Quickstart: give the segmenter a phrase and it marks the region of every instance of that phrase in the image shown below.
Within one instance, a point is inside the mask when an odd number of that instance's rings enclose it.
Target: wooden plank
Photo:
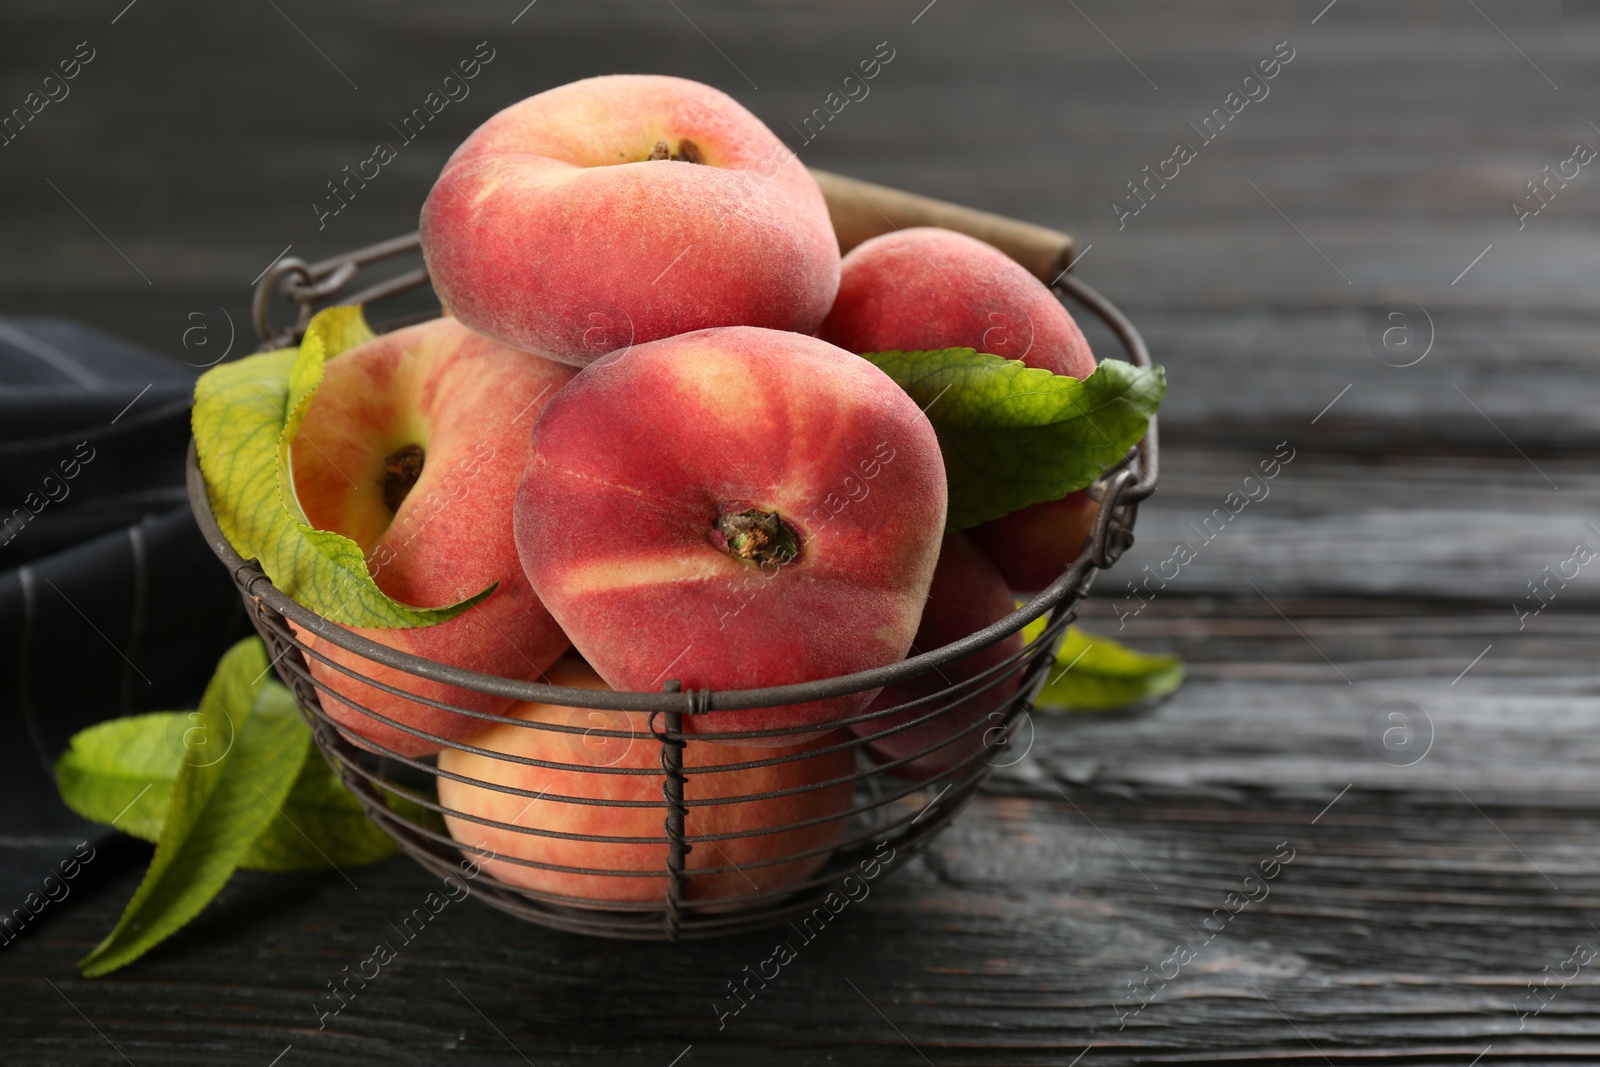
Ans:
[[[1144,600],[1170,595],[1436,597],[1499,600],[1510,630],[1518,629],[1513,604],[1591,604],[1600,594],[1600,563],[1573,559],[1578,543],[1600,552],[1600,482],[1593,460],[1583,453],[1541,454],[1535,464],[1503,443],[1499,454],[1392,455],[1362,459],[1318,452],[1318,427],[1305,426],[1286,448],[1267,438],[1251,450],[1181,445],[1164,448],[1160,489],[1140,511],[1134,548],[1097,581],[1096,594],[1132,612]],[[1262,479],[1262,462],[1278,472],[1269,482]],[[1291,463],[1271,467],[1277,456],[1293,456]],[[1536,600],[1527,583],[1542,590]]]
[[[1343,448],[1437,451],[1468,448],[1514,455],[1514,446],[1532,454],[1556,449],[1591,451],[1600,431],[1600,349],[1593,344],[1600,322],[1592,310],[1515,313],[1435,304],[1429,309],[1413,300],[1375,298],[1361,306],[1339,308],[1152,305],[1136,292],[1122,306],[1140,328],[1155,360],[1166,367],[1170,381],[1161,421],[1173,444],[1233,442],[1254,431]],[[1116,352],[1115,341],[1090,320],[1084,323],[1097,352]],[[1410,336],[1390,334],[1395,351],[1382,347],[1383,332],[1392,327]]]
[[[1217,803],[1269,809],[1286,803],[1319,808],[1346,787],[1415,804],[1424,794],[1436,805],[1465,807],[1456,784],[1476,802],[1576,809],[1588,818],[1600,800],[1590,765],[1592,740],[1581,736],[1600,713],[1592,676],[1584,679],[1466,678],[1452,686],[1450,677],[1352,676],[1352,680],[1192,678],[1183,699],[1153,714],[1102,719],[1084,716],[1037,733],[1028,761],[1004,779],[1046,800],[1053,796],[1055,778],[1137,802],[1162,803],[1207,796]],[[1390,707],[1403,708],[1406,719],[1389,719]]]
[[[1600,632],[1592,607],[1555,605],[1518,630],[1518,620],[1507,604],[1458,599],[1450,601],[1380,601],[1343,597],[1282,597],[1269,602],[1252,592],[1244,598],[1176,597],[1153,600],[1134,618],[1116,600],[1092,596],[1081,615],[1081,624],[1091,632],[1114,636],[1143,649],[1181,655],[1192,679],[1292,682],[1339,682],[1330,660],[1354,680],[1435,678],[1451,682],[1492,644],[1493,648],[1479,663],[1498,678],[1547,678],[1589,669]]]

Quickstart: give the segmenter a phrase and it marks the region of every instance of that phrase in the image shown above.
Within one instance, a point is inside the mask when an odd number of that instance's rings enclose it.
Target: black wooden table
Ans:
[[[786,136],[882,41],[895,51],[867,98],[844,108],[800,152],[807,163],[1076,231],[1080,273],[1129,311],[1170,373],[1162,489],[1140,515],[1137,546],[1096,586],[1088,627],[1189,661],[1188,683],[1162,707],[1123,715],[1035,718],[1035,740],[923,859],[832,925],[736,1016],[717,1017],[729,984],[771,952],[772,935],[680,946],[613,943],[549,933],[471,903],[451,908],[322,1029],[313,1002],[428,892],[430,878],[404,858],[341,876],[240,875],[193,926],[133,967],[91,982],[71,966],[107,931],[138,880],[137,861],[0,953],[0,1061],[31,1064],[706,1063],[1545,1062],[1600,1057],[1600,928],[1599,563],[1545,586],[1582,543],[1600,550],[1599,170],[1528,189],[1600,137],[1600,10],[1584,3],[1053,3],[536,0],[467,3],[144,0],[64,5],[17,1],[0,15],[0,86],[7,109],[83,39],[97,51],[72,88],[0,152],[0,312],[73,314],[181,357],[186,328],[245,324],[250,280],[288,245],[308,260],[406,230],[448,149],[496,107],[560,81],[622,69],[681,73],[728,89]],[[483,40],[497,52],[468,100],[452,106],[341,214],[316,227],[323,188]],[[1274,454],[1293,454],[1265,497],[1232,514],[1227,496]],[[1238,113],[1247,73],[1273,55],[1292,56]],[[8,847],[45,833],[10,814]]]

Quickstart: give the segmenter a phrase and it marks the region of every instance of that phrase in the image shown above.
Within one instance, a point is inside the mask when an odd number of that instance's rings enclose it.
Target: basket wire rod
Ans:
[[[651,843],[659,838],[629,838],[548,831],[510,824],[447,808],[425,795],[411,793],[344,756],[341,750],[337,757],[348,770],[391,793],[431,810],[480,824],[550,838],[620,843]],[[478,788],[555,803],[623,808],[667,808],[667,803],[558,795],[480,780],[437,769],[406,757],[398,756],[377,743],[362,740],[374,753],[401,765]],[[939,750],[985,724],[980,719],[959,732],[909,756],[818,783],[727,798],[708,798],[693,802],[685,797],[680,803],[684,808],[767,800],[818,791],[846,783],[857,783]],[[834,820],[831,814],[771,827],[693,839],[689,841],[757,836],[804,828]],[[324,718],[326,712],[317,705],[319,738],[328,738],[327,726],[347,745],[357,742],[338,725]],[[923,787],[915,782],[900,791],[882,796],[852,811],[865,811],[867,807],[891,803]],[[946,775],[962,766],[958,763],[945,771]],[[862,738],[853,744],[865,744],[868,739]],[[315,691],[324,691],[314,682]],[[585,769],[574,765],[567,769]]]
[[[296,342],[308,323],[314,302],[332,295],[347,284],[361,267],[420,248],[420,235],[414,232],[314,263],[309,263],[297,257],[287,257],[275,262],[258,282],[252,300],[252,321],[263,350]],[[388,297],[420,286],[429,280],[425,267],[351,296],[344,303],[363,303]],[[299,306],[294,326],[275,328],[271,320],[271,298],[290,275],[298,279],[282,285],[286,295]]]
[[[945,691],[918,698],[900,705],[870,711],[831,723],[832,728],[872,721],[919,708],[918,717],[875,733],[875,737],[891,736],[932,721],[962,703],[991,691],[1015,671],[1023,660],[1040,655],[1040,645],[1036,640],[971,678],[950,684]],[[308,674],[306,681],[372,720],[447,747],[507,762],[563,771],[582,770],[599,773],[643,776],[655,773],[645,768],[596,768],[511,755],[418,730],[367,707]],[[369,678],[311,648],[300,646],[319,662],[353,680],[385,693],[496,724],[505,724],[546,732],[635,740],[647,735],[633,730],[604,730],[511,720],[485,712],[476,712],[420,696]],[[842,741],[813,751],[793,752],[767,758],[719,765],[714,769],[684,770],[685,775],[741,771],[805,760],[866,744],[864,739]],[[1055,616],[1040,637],[1059,637],[1063,616]],[[813,787],[801,787],[769,794],[777,796],[823,788],[847,779],[835,779]],[[372,741],[382,753],[405,761],[402,756]],[[734,800],[705,800],[699,804],[730,803]],[[507,786],[499,791],[533,795]],[[410,761],[410,765],[421,770],[424,764]],[[917,754],[926,756],[933,748]]]
[[[659,802],[560,795],[475,779],[442,769],[400,753],[372,739],[352,737],[349,727],[330,718],[319,700],[317,706],[318,725],[352,743],[358,743],[397,764],[441,778],[502,793],[558,803],[614,807],[657,808],[665,806]],[[682,801],[685,808],[714,806],[780,798],[819,791],[848,782],[857,782],[885,770],[894,769],[937,751],[977,728],[978,722],[906,756],[867,769],[813,783],[733,797]],[[769,766],[864,747],[876,738],[857,737],[820,748],[762,760],[725,764],[697,771],[682,766],[678,772],[686,779],[694,773],[717,773]],[[323,693],[365,716],[386,724],[395,722],[318,680],[305,668],[303,660],[281,663],[298,693]],[[603,768],[536,760],[500,753],[458,741],[448,741],[448,747],[489,756],[500,761],[563,771],[595,771]],[[913,721],[882,732],[886,735],[929,721],[977,694],[961,693],[952,702]],[[978,693],[991,691],[1002,680],[997,677],[985,681]],[[646,775],[657,773],[647,769],[632,768],[629,774]],[[435,807],[423,798],[408,795],[408,799]],[[1037,654],[1037,641],[1033,649],[1024,649],[1021,655]],[[610,840],[574,834],[575,839]],[[896,712],[893,707],[880,714]],[[447,809],[434,807],[443,814]]]
[[[664,920],[668,940],[677,940],[687,891],[686,858],[692,848],[685,840],[686,808],[684,804],[685,777],[683,773],[683,760],[686,743],[682,735],[682,712],[669,711],[650,715],[650,725],[660,744],[660,763],[664,775],[662,789],[667,808],[664,825],[668,846],[666,860],[667,883]],[[670,680],[663,686],[664,692],[680,692],[681,684],[676,680]],[[692,690],[685,694],[691,713],[696,703],[696,693]]]
[[[336,731],[329,729],[316,686],[310,682],[310,672],[297,642],[273,625],[273,611],[257,600],[253,605],[252,621],[273,657],[268,664],[285,681],[296,699],[297,708],[310,729],[315,743],[323,759],[370,814],[377,810],[392,813],[378,787],[365,772],[358,773],[348,765],[342,746],[348,745],[349,741]]]
[[[426,266],[396,276],[357,292],[341,298],[340,305],[362,305],[391,297],[421,287],[430,281]]]
[[[821,887],[847,872],[856,857],[872,854],[866,845],[892,843],[898,850],[906,842],[916,843],[946,823],[985,780],[986,773],[974,773],[938,795],[921,809],[904,811],[890,822],[843,839],[834,845],[798,852],[779,861],[786,861],[832,852],[836,861],[804,881],[774,889],[697,900],[691,907],[681,907],[677,929],[680,933],[699,912],[721,903],[751,903],[782,900],[809,889]],[[629,871],[549,865],[512,856],[497,856],[480,848],[428,834],[440,848],[424,850],[429,854],[471,853],[526,867],[595,875],[623,875],[631,877],[659,877],[648,871]],[[594,906],[593,900],[503,883],[486,872],[480,878],[484,885],[495,887],[529,900]],[[661,905],[642,902],[610,902],[606,908],[634,911],[657,911]],[[733,864],[697,870],[696,876],[738,872],[747,869]],[[414,830],[396,812],[375,813],[386,822]],[[893,837],[903,826],[907,830],[901,837]],[[408,832],[402,843],[412,843]],[[769,865],[751,863],[748,867]]]
[[[981,721],[959,731],[958,735],[943,739],[924,749],[910,755],[883,765],[871,771],[856,774],[821,784],[830,785],[844,781],[857,779],[864,774],[870,774],[900,766],[938,750],[953,742],[978,728]],[[349,780],[353,775],[364,779],[363,783],[370,789],[374,787],[382,787],[392,792],[396,791],[393,786],[386,782],[375,781],[369,771],[344,759],[341,752],[341,758],[336,760],[342,778]],[[812,818],[796,824],[788,824],[758,831],[751,834],[739,834],[735,833],[709,836],[705,840],[727,839],[769,833],[775,833],[804,827],[830,821],[837,816],[830,815]],[[303,683],[309,683],[309,687],[319,691],[325,689],[310,676],[300,661],[291,663],[286,661],[283,665],[291,676],[298,690],[304,688]],[[549,833],[540,833],[539,836],[584,840],[604,841],[609,842],[645,843],[647,839],[627,839],[593,835],[581,835],[551,832]],[[886,805],[923,788],[919,785],[913,785],[890,795],[878,798],[868,806],[882,810]],[[1052,637],[1059,637],[1064,623],[1070,618],[1070,614],[1058,614],[1057,618],[1053,618],[1041,638],[1047,640]],[[977,752],[945,770],[941,777],[949,779],[982,756],[983,752]],[[690,713],[703,713],[709,694],[704,691],[689,694],[691,698]],[[527,866],[535,866],[546,869],[568,871],[575,873],[624,873],[575,868],[537,863],[528,863]],[[807,789],[796,790],[792,789],[749,797],[733,798],[726,802],[742,802],[753,799],[763,799],[769,796],[786,795]],[[288,647],[294,644],[292,639],[285,641],[287,635],[274,632],[272,644]],[[449,810],[430,803],[425,797],[408,795],[409,798],[426,806],[442,812]],[[474,822],[481,822],[487,825],[495,825],[492,820],[480,819],[463,813],[449,812]],[[1021,702],[1015,695],[1010,702],[1013,710],[1005,717],[1008,723],[1016,714],[1016,708]],[[865,739],[828,747],[827,751],[835,751],[842,748],[861,744]],[[320,734],[331,724],[337,729],[337,724],[333,724],[326,720],[321,720],[316,723]],[[1044,672],[1031,664],[1029,673],[1035,678],[1041,677]],[[889,828],[904,824],[907,819],[903,818],[890,823]],[[771,861],[773,863],[782,862],[798,857],[780,857]],[[685,851],[692,847],[693,842],[688,840],[688,835],[684,835],[686,847]],[[969,785],[976,783],[960,782],[964,788],[958,792],[965,793]],[[811,849],[805,855],[815,854],[827,849]],[[647,802],[633,802],[628,806],[647,806]],[[586,798],[569,798],[575,802],[584,803]],[[686,809],[689,803],[685,800],[680,800],[680,806]],[[1012,658],[1017,660],[1028,653],[1025,651]],[[994,680],[982,687],[986,690],[992,687]],[[270,609],[265,609],[263,605],[261,609],[263,614],[270,614]],[[861,839],[856,838],[841,844],[847,845]],[[680,766],[679,777],[687,777]],[[507,789],[504,791],[521,793],[524,791]],[[424,769],[424,765],[416,763],[417,769]],[[507,857],[513,862],[521,864],[521,861]],[[720,868],[710,873],[723,873]],[[446,843],[444,838],[439,837],[440,843]],[[754,866],[763,866],[767,863],[758,863]],[[759,766],[767,761],[758,761]],[[459,779],[470,783],[470,779]],[[330,696],[337,696],[337,694],[330,692]],[[322,710],[319,702],[318,711]],[[660,733],[652,727],[653,732]],[[297,657],[300,650],[296,649]],[[858,812],[863,809],[853,809]],[[455,778],[460,776],[450,775]]]
[[[309,269],[314,278],[324,277],[345,264],[350,264],[358,267],[365,266],[377,261],[420,249],[421,245],[419,230],[375,243],[353,251],[334,256],[311,265]]]
[[[854,845],[873,839],[886,840],[888,833],[908,824],[921,827],[921,833],[896,841],[900,856],[907,856],[920,847],[921,843],[947,823],[964,801],[983,782],[987,768],[979,768],[977,773],[954,783],[956,787],[936,796],[934,803],[917,813],[904,812],[886,825],[881,824],[864,833],[839,842],[835,868],[797,885],[748,897],[739,897],[746,905],[769,899],[774,901],[794,893],[821,886],[839,874],[847,853]],[[393,823],[395,830],[404,827],[408,832],[400,841],[417,858],[455,855],[458,851],[478,851],[404,821],[403,817],[383,806],[375,806],[371,813],[386,825]],[[483,899],[514,913],[547,921],[554,917],[544,911],[509,902],[501,895],[486,891],[498,885],[501,894],[515,894],[523,899],[593,906],[591,901],[504,885],[486,874],[487,882],[480,878],[478,888]],[[698,930],[704,924],[688,925],[688,920],[681,921],[678,931],[679,936],[708,936],[716,929],[741,922],[736,916],[702,932]],[[613,903],[610,908],[631,911],[640,911],[652,908],[648,903],[632,904]],[[611,926],[605,926],[593,932],[609,932],[616,936],[630,936]],[[413,841],[416,835],[431,839],[432,848]],[[520,865],[522,861],[513,857],[501,858]],[[763,924],[759,921],[752,920],[750,929]],[[811,905],[802,902],[805,906],[796,906],[796,913]],[[977,753],[964,763],[974,761],[982,753]],[[769,913],[766,923],[778,916]],[[350,768],[364,774],[363,768]],[[569,926],[564,921],[554,925]],[[638,936],[651,937],[647,932]]]
[[[1148,368],[1154,364],[1141,333],[1118,307],[1076,276],[1067,273],[1058,278],[1054,288],[1071,296],[1087,307],[1111,329],[1135,365]],[[1142,459],[1141,478],[1137,484],[1127,489],[1128,500],[1141,501],[1154,493],[1159,474],[1159,454],[1156,416],[1151,415],[1147,432],[1139,448]]]

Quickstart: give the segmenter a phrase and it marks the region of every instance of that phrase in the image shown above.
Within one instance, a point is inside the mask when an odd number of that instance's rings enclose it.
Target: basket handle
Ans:
[[[1073,260],[1076,243],[1074,236],[1042,226],[822,170],[810,170],[824,196],[843,253],[871,238],[912,226],[936,226],[960,232],[991,244],[1018,262],[1047,285],[1053,283]]]

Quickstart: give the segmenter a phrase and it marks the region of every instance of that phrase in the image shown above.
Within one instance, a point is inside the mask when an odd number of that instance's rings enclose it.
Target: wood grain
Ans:
[[[1260,466],[1288,453],[1257,425],[1258,443],[1252,449],[1179,445],[1164,449],[1161,490],[1140,512],[1135,545],[1114,570],[1097,579],[1096,592],[1127,610],[1138,609],[1139,600],[1173,595],[1433,597],[1499,601],[1512,631],[1518,629],[1513,602],[1532,610],[1547,600],[1552,610],[1600,600],[1600,559],[1564,567],[1580,542],[1600,555],[1600,470],[1587,453],[1547,453],[1530,462],[1504,443],[1491,452],[1459,450],[1421,454],[1355,455],[1329,448],[1316,427],[1302,426],[1286,439],[1295,458],[1268,481]],[[1555,574],[1536,600],[1527,583],[1541,583]],[[1194,554],[1185,564],[1180,544]]]

